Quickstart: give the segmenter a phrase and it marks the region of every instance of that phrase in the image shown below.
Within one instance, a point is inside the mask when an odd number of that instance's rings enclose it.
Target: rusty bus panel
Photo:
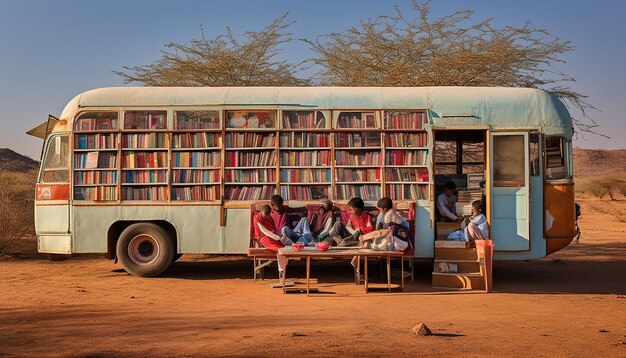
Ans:
[[[573,179],[565,182],[546,182],[544,186],[544,205],[545,209],[544,218],[544,233],[546,241],[546,255],[553,253],[567,246],[572,240],[575,235],[575,224],[576,218],[575,207],[574,184]]]

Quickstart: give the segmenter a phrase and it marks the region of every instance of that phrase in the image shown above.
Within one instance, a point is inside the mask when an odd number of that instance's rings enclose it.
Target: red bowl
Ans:
[[[296,243],[292,245],[292,251],[296,252],[301,251],[304,249],[304,244],[302,243]]]
[[[319,251],[323,251],[321,252],[328,250],[330,247],[330,245],[324,242],[322,242],[318,244],[317,249]]]

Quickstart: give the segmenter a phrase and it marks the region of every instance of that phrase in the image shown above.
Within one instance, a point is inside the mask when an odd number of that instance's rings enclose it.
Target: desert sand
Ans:
[[[0,260],[0,356],[60,356],[93,357],[158,356],[415,356],[586,356],[626,357],[626,223],[593,210],[589,202],[583,202],[582,241],[541,260],[517,262],[494,262],[494,293],[447,291],[437,291],[430,287],[431,261],[417,261],[415,283],[407,285],[405,292],[373,292],[366,294],[352,282],[352,272],[348,263],[314,262],[312,272],[322,293],[308,296],[301,294],[283,294],[281,290],[269,288],[268,281],[252,281],[252,262],[241,257],[185,256],[160,277],[147,279],[130,276],[119,265],[98,256],[76,256],[66,261],[50,262],[31,252],[34,241],[28,241],[21,254]],[[423,321],[435,334],[425,337],[415,336],[410,329]],[[290,277],[304,277],[304,264],[290,264]],[[277,277],[274,270],[269,270],[270,282]],[[376,264],[372,264],[372,278],[376,279]],[[626,211],[626,200],[617,204]]]

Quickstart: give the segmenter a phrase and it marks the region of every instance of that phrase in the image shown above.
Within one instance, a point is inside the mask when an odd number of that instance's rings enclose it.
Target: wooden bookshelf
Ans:
[[[73,188],[73,199],[77,201],[115,201],[119,200],[117,188],[119,183],[118,159],[119,155],[118,112],[87,112],[79,115],[74,123]]]
[[[426,131],[427,115],[426,111],[384,111],[385,136],[384,145],[385,161],[384,168],[385,194],[393,200],[429,200],[431,177],[429,170],[430,157],[428,132]]]
[[[222,163],[222,129],[220,111],[212,110],[187,110],[183,111],[174,111],[174,119],[172,136],[170,161],[171,175],[170,179],[171,201],[216,201],[221,199]]]
[[[288,111],[281,111],[281,130],[279,136],[279,179],[281,196],[287,200],[317,200],[331,197],[332,170],[331,169],[332,157],[331,134],[327,129],[329,125],[329,118],[323,111]]]

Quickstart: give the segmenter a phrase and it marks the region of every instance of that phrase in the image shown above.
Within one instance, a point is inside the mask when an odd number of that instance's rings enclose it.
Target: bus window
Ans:
[[[518,154],[524,152],[524,137],[519,135],[501,135],[493,137],[493,185],[497,187],[523,187],[525,184],[525,157]]]
[[[545,159],[546,163],[546,180],[561,180],[571,177],[570,168],[570,160],[569,156],[570,152],[570,143],[565,138],[556,136],[552,137],[547,137],[546,140]]]
[[[50,138],[46,154],[43,161],[43,166],[42,175],[39,182],[46,183],[65,183],[69,182],[69,136],[55,136]]]
[[[77,132],[108,130],[118,130],[118,112],[86,112],[80,114],[80,116],[76,118],[74,126],[74,130]]]

